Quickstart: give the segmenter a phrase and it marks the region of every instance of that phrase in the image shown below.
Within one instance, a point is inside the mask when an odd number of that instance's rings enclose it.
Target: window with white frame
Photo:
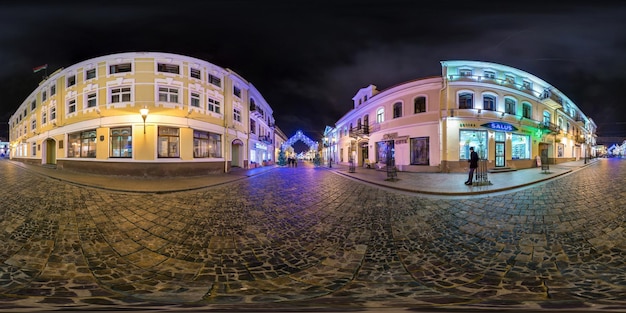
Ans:
[[[510,98],[505,98],[505,112],[508,114],[516,115],[516,102],[514,99]]]
[[[505,81],[510,84],[515,84],[515,76],[508,74],[506,75],[505,76]]]
[[[235,97],[241,98],[241,89],[239,87],[235,86],[233,86],[233,95],[237,96]]]
[[[180,74],[180,69],[179,65],[175,64],[158,63],[157,66],[157,68],[158,72],[169,73]]]
[[[31,111],[34,111],[36,108],[36,100],[33,100],[31,103]]]
[[[496,76],[495,72],[491,71],[484,71],[484,78],[489,79],[495,79],[495,74]]]
[[[97,93],[93,92],[94,93],[87,94],[86,108],[92,108],[97,106]]]
[[[218,87],[221,87],[221,78],[211,74],[209,74],[208,77],[208,82]]]
[[[194,153],[193,151],[194,158],[221,158],[221,135],[214,133],[202,131],[194,130]]]
[[[255,120],[251,118],[250,121],[250,130],[251,134],[256,134],[256,122]]]
[[[110,141],[109,156],[113,158],[132,158],[132,128],[128,126],[124,127],[111,128],[110,133]]]
[[[543,114],[543,124],[545,125],[549,125],[551,120],[551,115],[548,111],[544,111]]]
[[[526,102],[522,104],[523,110],[523,117],[525,118],[532,119],[532,106],[530,103],[526,103]]]
[[[75,85],[76,83],[76,77],[75,75],[71,75],[67,77],[67,87],[70,87]]]
[[[402,103],[400,102],[395,102],[393,106],[393,118],[397,118],[402,117]]]
[[[233,120],[239,122],[241,122],[241,110],[237,108],[234,108],[233,111]]]
[[[124,73],[131,72],[132,70],[132,64],[130,63],[123,63],[119,64],[114,64],[109,66],[109,73],[111,74]]]
[[[31,130],[35,130],[37,125],[36,123],[36,119],[33,119],[31,122]]]
[[[414,103],[414,113],[421,113],[426,112],[426,98],[422,96],[415,98]]]
[[[460,76],[467,77],[473,76],[472,75],[472,70],[470,69],[460,69],[459,72]]]
[[[87,80],[94,79],[96,76],[96,70],[94,67],[93,69],[89,69],[85,71],[85,80]]]
[[[384,108],[379,108],[376,112],[376,121],[377,123],[381,123],[384,122]]]
[[[191,92],[190,95],[190,105],[193,107],[199,108],[200,106],[201,99],[200,98],[200,94],[196,92]]]
[[[471,93],[465,92],[459,94],[458,99],[459,105],[459,109],[472,109],[473,107],[473,94]]]
[[[493,111],[495,111],[496,107],[496,97],[492,95],[483,95],[483,109]]]
[[[207,100],[208,104],[208,110],[215,113],[220,114],[220,101],[217,100],[213,98],[209,97]]]
[[[67,156],[71,158],[96,158],[96,129],[91,129],[93,130],[89,130],[78,132],[68,134],[68,142],[67,149],[68,147]]]
[[[116,87],[111,89],[111,103],[130,102],[131,100],[131,87]]]
[[[165,127],[158,127],[158,158],[176,158],[180,156],[179,151],[179,128]]]
[[[32,151],[32,156],[36,156],[37,149],[37,145],[36,142],[34,142],[30,145],[32,146],[31,153]]]
[[[56,85],[52,85],[50,88],[50,95],[51,97],[55,95],[56,93]]]
[[[160,102],[163,102],[178,103],[178,99],[179,91],[177,88],[165,87],[159,87],[159,95],[158,97]]]
[[[522,84],[523,84],[522,87],[523,89],[530,90],[532,89],[532,82],[527,80],[524,80]]]
[[[45,102],[47,99],[47,94],[46,90],[43,90],[42,93],[42,102]]]
[[[52,121],[56,120],[56,106],[52,106],[50,109],[50,121]]]
[[[201,79],[201,70],[199,69],[191,68],[190,71],[190,77],[198,79]]]
[[[70,99],[67,103],[67,112],[68,114],[75,113],[76,111],[76,99]]]
[[[47,123],[47,113],[44,109],[42,112],[42,125]]]

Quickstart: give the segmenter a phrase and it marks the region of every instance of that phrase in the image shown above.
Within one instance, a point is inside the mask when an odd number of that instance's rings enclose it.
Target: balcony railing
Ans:
[[[350,137],[356,138],[368,136],[370,134],[370,130],[368,126],[369,125],[363,125],[360,127],[353,127],[353,128],[349,130],[349,133]]]
[[[540,124],[541,128],[545,130],[549,130],[552,133],[557,133],[559,132],[559,128],[558,125],[548,122],[541,122]]]
[[[503,79],[494,78],[475,75],[449,75],[448,77],[449,81],[474,81],[483,83],[487,83],[510,87],[532,95],[536,97],[541,97],[541,94],[534,91],[530,86],[523,84],[518,84],[514,81],[507,78]]]

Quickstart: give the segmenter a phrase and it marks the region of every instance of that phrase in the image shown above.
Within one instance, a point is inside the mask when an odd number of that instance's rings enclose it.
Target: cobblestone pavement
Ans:
[[[280,168],[233,183],[190,191],[167,193],[126,193],[79,186],[57,181],[0,161],[0,178],[4,183],[0,199],[0,312],[29,312],[39,310],[166,310],[170,311],[247,310],[349,311],[406,308],[417,310],[497,310],[537,310],[626,311],[626,199],[626,162],[599,162],[571,174],[528,188],[498,195],[457,198],[435,198],[390,191],[363,184],[324,169],[308,167]]]

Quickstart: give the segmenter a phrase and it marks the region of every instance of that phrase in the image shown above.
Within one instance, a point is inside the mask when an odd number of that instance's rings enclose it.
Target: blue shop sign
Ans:
[[[509,132],[518,130],[516,127],[510,124],[501,122],[492,122],[484,124],[480,126],[494,130],[501,131],[505,131]]]

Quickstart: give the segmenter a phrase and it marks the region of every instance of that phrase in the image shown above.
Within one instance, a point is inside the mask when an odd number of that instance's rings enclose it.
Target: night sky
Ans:
[[[14,1],[0,4],[0,135],[6,137],[8,118],[39,84],[43,72],[33,73],[33,67],[48,63],[48,73],[88,59],[114,53],[141,51],[174,53],[198,58],[235,71],[256,86],[273,109],[277,124],[289,138],[299,129],[313,139],[320,139],[325,125],[331,125],[352,108],[352,97],[361,88],[373,83],[381,90],[406,81],[441,74],[440,61],[456,59],[480,60],[508,65],[538,76],[562,91],[597,123],[599,136],[626,136],[626,106],[620,92],[626,90],[626,4],[598,1],[554,1],[561,4],[551,4],[547,1],[397,1],[393,0],[361,1],[324,0],[246,1],[242,0],[200,1],[102,1],[98,4],[82,1]]]

